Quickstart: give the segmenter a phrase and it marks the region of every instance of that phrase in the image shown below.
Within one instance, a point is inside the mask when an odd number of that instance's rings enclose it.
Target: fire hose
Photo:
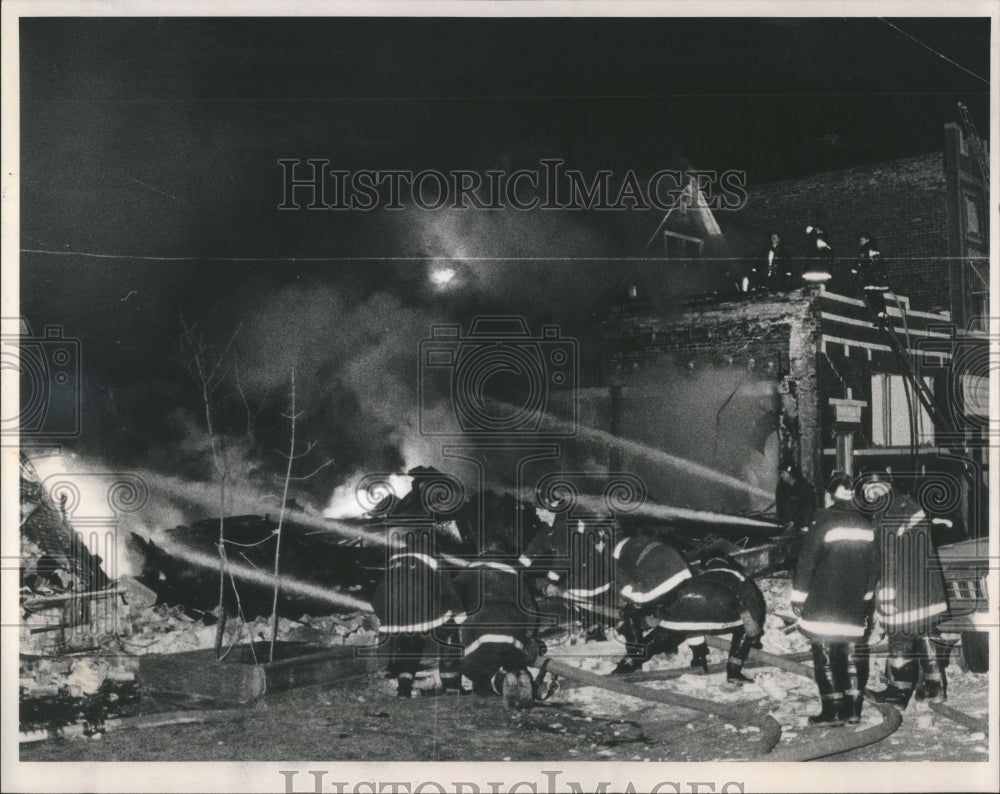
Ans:
[[[763,732],[757,755],[767,754],[768,760],[791,761],[808,761],[835,755],[882,741],[898,729],[902,723],[901,711],[890,705],[871,702],[884,718],[880,724],[871,728],[824,736],[822,743],[812,742],[803,747],[773,750],[781,735],[780,725],[769,715],[764,719],[747,714],[746,707],[737,707],[636,685],[617,678],[599,675],[580,670],[575,667],[548,660],[547,669],[572,680],[618,693],[720,715],[758,727]],[[750,656],[757,662],[812,679],[814,670],[794,659],[753,649]],[[705,641],[713,648],[728,651],[730,645],[717,637],[707,636]],[[591,610],[614,618],[618,614],[614,610],[597,608]]]
[[[758,728],[761,734],[754,756],[761,756],[769,753],[781,738],[781,727],[771,715],[757,716],[748,706],[735,706],[701,699],[681,694],[639,686],[616,677],[610,677],[588,672],[550,658],[542,660],[543,669],[590,686],[598,687],[620,694],[708,713]]]
[[[869,702],[881,713],[883,720],[879,725],[856,731],[843,731],[825,736],[822,743],[812,742],[803,747],[779,749],[769,754],[768,760],[787,761],[808,761],[842,753],[882,741],[897,730],[902,723],[902,713],[891,705],[877,703],[868,698]],[[752,650],[751,654],[756,660],[789,672],[798,674],[812,679],[813,669],[789,658],[762,651]],[[728,651],[728,644],[715,637],[706,637],[709,646]]]

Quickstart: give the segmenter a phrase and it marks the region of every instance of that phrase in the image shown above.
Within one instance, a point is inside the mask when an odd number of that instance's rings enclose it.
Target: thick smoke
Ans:
[[[618,226],[590,213],[422,212],[386,216],[386,234],[414,256],[401,261],[341,262],[307,268],[277,265],[243,285],[229,277],[226,290],[191,313],[213,355],[223,357],[224,380],[212,397],[216,445],[208,436],[196,383],[182,376],[159,396],[148,389],[140,395],[161,399],[155,432],[132,465],[195,483],[215,481],[224,470],[227,482],[247,484],[267,502],[245,508],[274,514],[288,447],[291,374],[296,373],[297,452],[311,451],[295,463],[294,477],[318,470],[312,478],[292,482],[292,496],[303,508],[339,515],[352,515],[353,484],[370,472],[402,472],[421,464],[452,472],[474,487],[470,473],[442,454],[442,439],[420,433],[420,409],[440,425],[452,408],[446,383],[429,384],[421,406],[419,345],[437,323],[458,323],[466,334],[475,315],[522,315],[533,335],[545,324],[559,324],[563,336],[578,340],[580,380],[587,386],[601,385],[601,322],[621,303],[631,283],[642,285],[654,311],[701,288],[701,281],[672,263],[611,256],[630,247]],[[623,434],[675,454],[692,455],[707,465],[718,466],[719,456],[705,461],[696,437],[674,437],[653,427],[653,437],[625,422]],[[201,499],[184,505],[176,493],[154,519],[157,524],[187,523],[219,512]],[[573,454],[589,468],[601,468],[610,459],[604,445],[578,442]],[[625,407],[640,425],[651,409],[677,420],[669,406],[655,402]],[[628,239],[644,239],[661,218],[651,212],[644,227]],[[705,406],[696,389],[675,404],[690,402],[694,410]],[[707,395],[727,390],[729,380],[722,384],[706,383]],[[182,365],[188,352],[179,346],[172,357]],[[718,510],[720,501],[713,497],[701,506]],[[648,385],[675,378],[675,373],[664,373]],[[431,278],[442,269],[450,271],[448,279]],[[236,507],[231,498],[221,509],[229,513]],[[668,489],[662,498],[678,497],[676,489]],[[234,345],[226,351],[226,343],[237,329]],[[684,495],[684,504],[704,502]]]

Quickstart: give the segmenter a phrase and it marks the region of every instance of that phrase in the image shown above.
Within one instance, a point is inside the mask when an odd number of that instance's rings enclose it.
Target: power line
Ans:
[[[19,249],[20,253],[57,256],[75,256],[89,258],[121,260],[177,262],[281,262],[300,263],[323,262],[487,262],[645,262],[697,262],[748,261],[748,256],[693,256],[689,257],[667,256],[459,256],[429,255],[389,256],[288,257],[254,257],[244,256],[228,257],[189,255],[179,256],[159,256],[37,249]],[[989,255],[965,256],[922,255],[904,255],[893,257],[882,256],[882,261],[941,261],[977,259],[988,260]]]
[[[985,84],[990,85],[989,80],[972,71],[941,53],[919,39],[890,22],[884,18],[878,18],[883,22],[895,30],[942,59]]]

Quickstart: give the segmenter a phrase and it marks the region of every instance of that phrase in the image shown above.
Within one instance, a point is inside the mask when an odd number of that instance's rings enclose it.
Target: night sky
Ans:
[[[662,216],[662,212],[496,211],[278,211],[283,192],[279,158],[326,157],[339,169],[514,169],[554,156],[587,173],[602,168],[648,175],[659,168],[742,169],[752,185],[786,177],[940,150],[944,123],[959,120],[955,102],[965,102],[981,132],[989,125],[988,85],[930,50],[950,58],[975,75],[989,77],[989,20],[891,19],[924,46],[877,19],[755,20],[601,19],[79,19],[21,20],[21,308],[34,329],[57,322],[82,344],[84,425],[72,447],[120,464],[180,468],[197,422],[197,402],[178,342],[181,312],[216,344],[241,327],[235,351],[249,396],[273,419],[293,364],[302,376],[303,421],[326,455],[337,458],[321,488],[363,466],[399,464],[404,407],[414,402],[415,344],[433,322],[493,311],[524,314],[531,324],[556,320],[586,348],[598,320],[639,272],[655,266],[666,297],[686,291],[661,263],[633,263]],[[441,291],[427,280],[433,257],[455,257],[456,281]],[[595,381],[591,359],[585,355],[584,380]]]

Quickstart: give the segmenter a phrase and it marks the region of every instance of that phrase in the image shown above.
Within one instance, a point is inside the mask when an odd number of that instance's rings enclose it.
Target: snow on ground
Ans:
[[[819,711],[819,698],[812,678],[771,667],[748,668],[745,673],[755,681],[738,688],[725,682],[725,673],[705,675],[695,670],[670,680],[637,682],[639,686],[661,688],[691,696],[726,703],[751,704],[761,713],[768,713],[781,724],[784,742],[817,730],[808,724],[808,716]],[[956,752],[965,760],[986,759],[986,735],[973,732],[933,712],[928,704],[914,700],[904,712],[903,725],[889,739],[864,751],[864,760],[951,760]],[[796,629],[782,631],[793,619],[789,601],[790,578],[776,577],[758,581],[769,608],[762,645],[765,651],[779,655],[809,651],[809,641]],[[668,707],[593,687],[565,686],[552,701],[574,705],[596,718],[619,719],[638,716]],[[624,644],[611,632],[607,642],[550,643],[550,655],[567,663],[578,664],[582,669],[601,674],[609,673],[624,653]],[[987,717],[988,676],[964,671],[956,649],[946,672],[948,680],[948,705],[973,716]],[[658,656],[643,665],[644,672],[686,667],[692,655],[684,644],[676,654]],[[842,729],[862,731],[880,724],[882,714],[869,703],[864,709],[860,725]],[[883,689],[884,655],[873,656],[869,689]],[[726,652],[712,648],[709,663],[725,661]],[[872,645],[884,644],[880,629],[876,624]]]

